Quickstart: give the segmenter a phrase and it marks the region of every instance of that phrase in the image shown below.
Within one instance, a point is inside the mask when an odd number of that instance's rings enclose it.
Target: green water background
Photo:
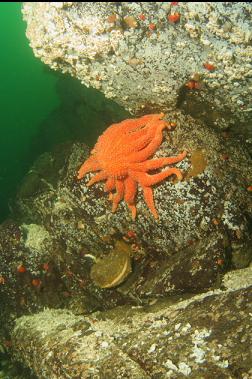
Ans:
[[[26,24],[22,19],[21,9],[22,3],[11,3],[5,2],[0,4],[0,40],[1,44],[0,77],[0,100],[1,118],[0,129],[1,133],[0,138],[0,221],[4,219],[8,212],[8,201],[10,197],[14,195],[17,186],[24,174],[27,170],[31,161],[31,157],[30,144],[35,135],[40,124],[54,108],[58,106],[59,100],[55,85],[57,81],[57,77],[54,73],[49,71],[46,67],[39,59],[35,58],[25,35]]]
[[[21,9],[22,3],[6,3],[0,3],[0,38],[1,42],[0,79],[1,90],[0,94],[1,108],[0,165],[0,223],[7,217],[17,190],[24,197],[36,195],[36,185],[27,174],[36,159],[40,154],[52,151],[57,145],[76,141],[84,142],[90,146],[94,144],[97,138],[107,127],[113,123],[129,117],[129,113],[112,101],[105,99],[104,95],[94,89],[85,87],[78,80],[51,70],[38,59],[34,57],[33,52],[25,35],[26,24],[22,19]]]

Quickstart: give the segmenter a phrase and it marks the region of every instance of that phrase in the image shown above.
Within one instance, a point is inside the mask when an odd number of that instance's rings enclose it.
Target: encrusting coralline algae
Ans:
[[[225,128],[229,126],[239,127],[241,131],[248,133],[246,126],[251,116],[252,32],[251,17],[252,9],[249,3],[215,2],[113,2],[57,3],[47,2],[34,3],[28,2],[23,5],[23,16],[27,23],[27,36],[35,54],[53,69],[68,72],[86,85],[96,88],[135,114],[165,112],[176,105],[182,88],[189,92],[197,92],[196,102],[208,104],[216,112],[212,122],[217,128]],[[237,126],[237,122],[244,123],[244,127]],[[196,87],[191,85],[196,78]]]

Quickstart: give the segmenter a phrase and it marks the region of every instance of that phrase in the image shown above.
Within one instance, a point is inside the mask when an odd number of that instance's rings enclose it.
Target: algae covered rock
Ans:
[[[134,222],[125,203],[121,202],[115,214],[111,212],[111,202],[104,191],[102,182],[87,188],[91,173],[81,180],[76,179],[79,167],[89,155],[89,148],[83,144],[75,143],[51,153],[34,164],[35,169],[41,167],[39,162],[44,162],[38,179],[45,185],[38,192],[36,186],[24,191],[26,176],[12,208],[12,217],[0,226],[0,321],[1,325],[0,342],[13,344],[12,352],[41,378],[67,377],[75,372],[83,377],[114,378],[116,373],[123,378],[153,378],[190,376],[196,378],[207,369],[212,377],[231,377],[236,370],[249,376],[247,318],[251,292],[247,266],[251,260],[251,195],[248,189],[251,183],[251,160],[245,149],[233,136],[213,131],[200,122],[178,111],[167,114],[167,120],[178,124],[173,131],[164,132],[164,141],[154,157],[171,156],[187,149],[187,157],[176,165],[184,172],[184,179],[178,182],[168,179],[153,187],[155,203],[160,217],[155,220],[146,205],[140,191],[137,196],[137,217]],[[239,280],[232,275],[222,281],[223,273],[238,267]],[[164,298],[164,308],[152,309],[160,297]],[[193,292],[202,293],[190,303],[180,302],[191,297]],[[228,288],[228,292],[210,291],[204,295],[205,291],[224,286]],[[106,322],[108,308],[117,317]],[[239,349],[236,342],[238,337],[243,341]],[[63,153],[61,159],[57,159],[59,150]],[[20,316],[15,331],[13,325]],[[119,306],[123,306],[122,317]],[[45,169],[48,161],[50,170]],[[55,167],[55,177],[51,173]]]
[[[4,321],[11,309],[14,316],[48,306],[65,307],[79,314],[129,303],[140,304],[151,302],[160,296],[185,294],[202,291],[220,286],[223,273],[233,267],[238,268],[247,267],[251,259],[251,236],[250,232],[251,196],[247,188],[251,182],[250,157],[235,138],[211,130],[202,123],[179,112],[171,112],[167,117],[169,121],[176,122],[177,126],[174,131],[164,132],[164,141],[155,157],[175,155],[186,149],[188,153],[186,158],[177,165],[184,173],[184,179],[179,182],[164,180],[157,186],[153,186],[155,203],[160,217],[156,221],[144,202],[141,191],[137,196],[137,219],[133,222],[130,212],[122,200],[115,214],[111,212],[111,202],[105,193],[101,182],[90,187],[86,185],[92,174],[81,180],[77,180],[78,169],[89,154],[88,148],[80,144],[72,144],[67,150],[62,149],[62,168],[55,171],[54,182],[44,188],[42,192],[27,195],[20,191],[13,207],[13,219],[17,215],[19,219],[2,225],[0,231],[2,236],[0,270],[4,283],[0,288],[2,292]],[[25,267],[25,272],[18,272],[20,264]]]
[[[178,378],[186,377],[191,378],[208,377],[229,378],[236,379],[239,372],[239,377],[246,378],[251,377],[251,357],[250,353],[252,332],[250,319],[251,305],[251,268],[250,279],[245,287],[241,286],[223,291],[213,291],[171,304],[162,302],[149,307],[120,307],[108,312],[95,313],[90,316],[77,316],[66,310],[45,310],[35,315],[22,317],[17,320],[12,334],[13,350],[16,359],[21,360],[35,372],[39,379],[50,378],[104,378],[108,379],[119,378],[153,379]],[[238,284],[241,276],[234,273],[233,278]]]
[[[168,110],[182,104],[186,100],[185,108],[198,116],[203,112],[212,124],[218,128],[233,127],[251,138],[251,88],[252,29],[251,20],[251,7],[249,3],[217,2],[135,2],[26,2],[23,6],[23,16],[27,24],[27,36],[35,55],[52,68],[72,75],[86,85],[96,88],[132,112],[141,114]],[[192,100],[194,107],[190,106]]]

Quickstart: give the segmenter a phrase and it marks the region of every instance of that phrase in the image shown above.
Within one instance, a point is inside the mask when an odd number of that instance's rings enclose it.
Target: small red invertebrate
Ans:
[[[178,2],[171,2],[171,4],[169,5],[173,6],[177,6],[178,4]]]
[[[42,266],[42,267],[44,271],[48,271],[49,269],[49,263],[44,263]]]
[[[42,284],[41,280],[37,278],[38,279],[33,279],[32,282],[31,282],[34,287],[40,287],[41,283]]]
[[[110,14],[112,15],[108,16],[107,21],[110,23],[115,23],[115,22],[117,18],[116,14]]]
[[[25,266],[22,264],[21,264],[17,267],[17,271],[20,273],[23,273],[27,271]]]
[[[168,16],[167,18],[170,23],[178,23],[180,19],[180,15],[179,13],[176,13],[172,14],[168,15]]]
[[[210,63],[205,63],[204,62],[203,67],[209,71],[213,71],[217,68],[212,64]]]
[[[130,230],[127,232],[127,237],[130,238],[136,238],[136,233],[134,231]]]
[[[191,239],[187,241],[187,245],[190,246],[194,244],[196,242],[192,239]]]
[[[201,84],[198,82],[194,80],[189,80],[191,81],[188,81],[185,85],[189,90],[200,89],[201,89]]]
[[[149,29],[153,31],[154,30],[156,29],[156,25],[154,23],[150,23],[149,25]]]
[[[144,14],[140,14],[139,17],[140,20],[145,21],[146,20],[146,16]]]
[[[4,343],[4,345],[6,348],[10,348],[12,345],[12,341],[10,340],[5,340]]]
[[[221,159],[227,161],[225,160],[229,160],[229,156],[227,154],[223,154],[221,157]]]
[[[217,259],[216,263],[218,266],[222,266],[224,263],[224,259],[218,258],[220,259]]]
[[[135,243],[131,245],[132,251],[134,252],[138,252],[140,250],[140,246],[137,244]]]
[[[252,192],[252,185],[247,187],[247,191]]]

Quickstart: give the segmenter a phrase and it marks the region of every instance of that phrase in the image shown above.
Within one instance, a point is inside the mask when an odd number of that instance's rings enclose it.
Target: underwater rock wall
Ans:
[[[23,6],[23,15],[27,23],[27,35],[35,55],[52,68],[72,75],[85,84],[96,88],[135,114],[149,113],[155,110],[166,111],[182,103],[191,93],[196,95],[196,103],[208,104],[206,113],[213,112],[211,121],[213,125],[223,128],[241,123],[247,124],[251,116],[252,40],[251,7],[250,3],[214,2],[199,3],[195,2],[79,2],[41,2],[37,3],[27,2]]]

